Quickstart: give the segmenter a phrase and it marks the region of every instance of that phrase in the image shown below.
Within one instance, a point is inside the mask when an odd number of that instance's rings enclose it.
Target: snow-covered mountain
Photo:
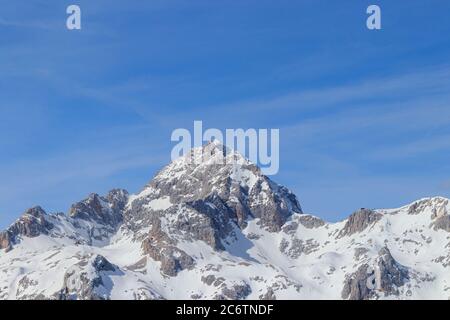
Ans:
[[[341,222],[328,223],[315,216],[303,213],[295,195],[262,174],[259,168],[238,154],[212,142],[169,164],[138,194],[130,195],[124,190],[113,190],[105,196],[94,194],[72,206],[67,214],[48,214],[40,207],[29,209],[13,224],[0,234],[0,299],[446,299],[450,298],[450,201],[441,197],[423,199],[398,209],[382,210],[360,209]]]

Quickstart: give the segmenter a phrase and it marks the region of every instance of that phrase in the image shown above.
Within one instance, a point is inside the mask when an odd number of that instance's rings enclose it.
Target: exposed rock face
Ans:
[[[362,208],[351,215],[350,215],[344,227],[339,234],[339,237],[348,236],[364,231],[366,228],[381,219],[382,214],[376,212],[372,210]]]
[[[379,283],[379,287],[385,295],[398,295],[398,289],[396,288],[403,286],[409,278],[408,270],[403,266],[398,263],[392,256],[388,248],[384,247],[379,251],[378,266],[380,274]]]
[[[101,224],[116,227],[123,221],[123,212],[129,196],[126,190],[115,189],[115,190],[110,191],[106,197],[102,197],[97,194],[92,194],[86,199],[73,205],[70,210],[69,216],[75,219],[91,220]]]
[[[149,233],[148,237],[142,242],[142,248],[144,253],[149,255],[153,260],[161,262],[161,272],[168,276],[176,276],[181,271],[187,269],[191,269],[194,267],[195,263],[194,259],[175,246],[175,242],[165,233],[161,229],[161,224],[160,220],[156,220],[152,228]]]
[[[417,201],[410,205],[408,209],[408,214],[413,215],[430,212],[432,213],[434,217],[439,217],[444,215],[448,213],[447,208],[449,204],[449,200],[445,198],[439,197],[433,198],[428,198]]]
[[[143,246],[148,254],[158,261],[165,261],[163,265],[168,266],[166,274],[177,274],[176,270],[192,266],[192,261],[183,254],[185,267],[178,261],[170,258],[173,246],[178,238],[191,241],[202,240],[216,250],[224,250],[224,240],[233,235],[234,228],[244,229],[249,219],[257,218],[262,227],[271,232],[278,232],[292,214],[302,212],[296,197],[286,188],[278,185],[262,174],[259,168],[236,153],[229,151],[221,144],[211,143],[201,148],[194,149],[192,157],[186,157],[178,159],[162,170],[137,197],[132,198],[125,213],[125,225],[136,233],[144,226],[152,225],[149,236],[143,236],[145,242]],[[151,249],[163,247],[166,254],[161,258],[161,251]],[[164,238],[164,245],[159,241]],[[310,221],[313,225],[319,223]]]
[[[369,276],[373,276],[373,272],[369,272],[369,265],[365,264],[359,267],[356,272],[347,277],[347,278],[344,282],[344,286],[342,292],[342,299],[359,300],[367,300],[372,296],[373,292],[369,288],[368,284]]]
[[[325,225],[325,223],[322,219],[309,215],[303,215],[298,218],[298,219],[300,223],[304,226],[309,229],[312,229],[320,227]]]
[[[128,192],[124,190],[116,189],[111,191],[104,197],[92,193],[87,199],[72,205],[68,217],[62,213],[48,215],[40,206],[29,209],[13,224],[6,231],[0,232],[0,249],[11,250],[14,245],[24,237],[33,238],[42,235],[47,235],[56,238],[67,236],[79,244],[90,244],[108,241],[109,237],[117,230],[123,220],[123,213],[128,200]],[[66,230],[62,226],[70,227],[70,231]],[[55,228],[55,222],[59,227]]]
[[[353,300],[366,300],[375,297],[382,293],[387,296],[390,295],[398,295],[398,288],[404,285],[409,278],[408,270],[395,261],[387,247],[383,247],[379,252],[379,255],[375,263],[375,267],[371,268],[368,264],[364,264],[359,267],[356,272],[350,275],[346,278],[342,292],[342,298]]]
[[[116,267],[109,262],[106,258],[100,255],[97,255],[93,261],[92,266],[93,264],[94,269],[99,272],[102,271],[115,271],[116,269]]]
[[[8,230],[15,236],[20,235],[28,237],[36,237],[42,234],[48,234],[49,230],[53,229],[53,225],[46,220],[46,212],[42,208],[38,206],[30,209],[25,212],[18,222],[14,223]]]
[[[432,225],[434,228],[434,230],[443,230],[449,232],[450,232],[450,215],[444,215],[437,218],[436,219],[432,224]]]
[[[17,286],[16,295],[22,300],[41,300],[46,298],[39,294],[26,295],[25,293],[27,289],[38,286],[40,284],[36,281],[31,279],[27,276],[25,275],[18,281]]]
[[[329,223],[310,215],[302,214],[300,206],[291,192],[264,176],[256,166],[234,153],[229,153],[215,143],[202,148],[202,163],[195,163],[183,158],[172,163],[159,173],[140,194],[129,196],[125,190],[114,190],[104,196],[93,194],[86,199],[73,205],[70,214],[47,214],[39,207],[28,210],[18,221],[0,235],[0,254],[0,299],[265,299],[376,299],[381,298],[448,299],[448,275],[450,238],[443,230],[449,232],[449,200],[442,198],[424,199],[398,209],[372,211],[365,209],[356,212],[345,222]],[[405,266],[394,259],[386,245]],[[225,164],[215,162],[221,158],[226,157]]]
[[[298,258],[303,254],[307,255],[317,250],[320,245],[312,239],[307,239],[309,240],[305,241],[295,238],[290,242],[284,239],[280,244],[280,251],[286,255],[294,259]]]
[[[111,292],[114,286],[111,276],[119,277],[124,275],[124,272],[117,266],[108,261],[106,258],[100,255],[84,256],[79,262],[68,269],[65,274],[62,289],[53,295],[53,299],[64,300],[105,300],[110,299]],[[133,296],[135,300],[146,300],[163,299],[160,295],[144,284],[133,292]]]
[[[263,295],[260,295],[259,298],[261,300],[276,300],[276,296],[272,288],[268,288],[267,292]]]
[[[161,272],[168,276],[175,276],[181,271],[187,269],[192,269],[195,265],[195,260],[183,251],[175,247],[169,246],[160,248],[155,246],[151,245],[147,239],[143,243],[143,249],[144,253],[148,254],[153,260],[161,262]]]
[[[98,255],[92,258],[87,258],[81,261],[68,270],[67,271],[64,277],[64,285],[61,291],[55,295],[56,298],[62,300],[104,300],[109,298],[109,293],[111,289],[111,284],[105,283],[108,273],[113,273],[120,270],[117,267],[111,264],[107,259],[100,255]]]
[[[46,220],[47,213],[40,207],[38,206],[33,208],[29,209],[22,215],[20,219],[13,224],[5,231],[0,233],[0,249],[5,249],[10,250],[12,247],[17,237],[21,236],[33,238],[38,236],[42,234],[47,235],[54,226]]]
[[[196,208],[209,203],[218,204],[217,209],[225,220],[233,220],[241,227],[245,227],[246,220],[250,217],[261,218],[261,225],[271,231],[279,231],[286,220],[293,212],[301,213],[301,208],[295,196],[286,188],[278,185],[262,174],[259,168],[239,155],[226,150],[224,146],[211,143],[195,151],[199,153],[196,159],[209,154],[210,158],[200,160],[200,164],[194,164],[185,157],[177,160],[165,168],[153,179],[144,192],[146,196],[144,203],[148,203],[157,198],[168,198],[172,204],[190,203]],[[131,205],[135,211],[139,210],[139,199]],[[224,163],[216,163],[220,160]]]
[[[244,283],[240,284],[234,284],[233,286],[229,287],[225,285],[223,287],[220,294],[216,295],[215,300],[242,300],[246,298],[251,292],[251,288],[247,283]]]
[[[226,238],[232,230],[232,226],[233,222],[244,224],[246,222],[240,220],[235,216],[236,212],[231,209],[217,194],[213,194],[202,200],[198,200],[185,204],[191,209],[198,214],[189,219],[183,220],[177,220],[175,224],[176,228],[194,236],[194,239],[204,241],[216,250],[223,250],[224,248],[220,239]],[[240,207],[241,213],[247,209]],[[245,212],[241,214],[245,217]]]
[[[355,251],[354,256],[356,260],[360,260],[362,256],[363,257],[368,251],[368,249],[363,247],[357,247],[359,248],[355,248]]]
[[[4,231],[0,232],[0,249],[6,249],[6,251],[10,251],[12,248],[12,240],[9,233],[7,231]]]

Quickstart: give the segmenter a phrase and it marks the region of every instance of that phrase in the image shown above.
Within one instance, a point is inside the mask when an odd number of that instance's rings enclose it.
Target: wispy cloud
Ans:
[[[151,174],[150,168],[154,168],[154,166],[161,166],[167,159],[165,157],[152,154],[151,149],[144,145],[140,145],[121,149],[101,148],[92,149],[88,148],[82,150],[40,158],[35,158],[28,160],[23,160],[9,166],[0,169],[1,177],[9,183],[3,183],[0,187],[0,193],[6,197],[16,197],[21,194],[26,193],[32,193],[43,188],[49,188],[57,186],[60,184],[76,180],[81,181],[90,181],[94,179],[105,179],[113,175],[129,169],[138,168],[148,168],[149,172],[149,179]]]
[[[392,146],[385,148],[380,148],[369,153],[368,157],[385,161],[405,158],[423,155],[429,153],[438,152],[436,151],[442,152],[440,151],[450,154],[450,135],[446,134],[439,136],[431,135],[424,139],[419,139],[415,141],[405,143],[401,145]]]
[[[316,207],[324,207],[323,203],[356,203],[350,196],[356,191],[358,198],[368,200],[370,196],[387,200],[394,189],[408,183],[408,197],[434,192],[448,166],[446,139],[450,136],[450,67],[447,60],[449,47],[442,35],[448,28],[448,20],[442,13],[439,21],[433,21],[433,30],[399,23],[396,27],[375,37],[355,29],[356,20],[342,20],[340,27],[330,30],[324,20],[337,21],[349,10],[355,9],[352,4],[338,5],[343,15],[325,14],[309,5],[286,2],[274,12],[271,2],[260,3],[256,1],[224,5],[218,2],[202,1],[191,3],[158,0],[125,7],[122,1],[80,1],[83,19],[83,32],[68,32],[65,27],[65,3],[35,0],[5,2],[0,13],[0,47],[0,149],[0,176],[5,183],[1,186],[0,210],[16,213],[32,202],[48,204],[50,208],[68,206],[75,197],[112,186],[137,187],[170,158],[170,131],[179,127],[192,128],[193,120],[203,120],[206,127],[227,128],[281,128],[281,183],[306,193],[315,190],[307,196],[318,200]],[[431,6],[419,6],[414,16],[426,18],[436,11]],[[403,13],[403,5],[391,5],[392,12]],[[335,198],[319,199],[328,189]],[[307,19],[298,19],[298,11]]]
[[[48,30],[55,29],[55,27],[54,23],[50,22],[46,22],[41,20],[22,20],[18,21],[12,20],[8,20],[0,17],[0,26],[7,27],[25,28],[30,29],[39,29]]]
[[[319,108],[324,108],[339,107],[346,103],[351,105],[358,104],[363,106],[379,99],[388,99],[413,100],[417,99],[418,90],[421,94],[422,99],[426,96],[450,95],[450,66],[445,65],[403,74],[395,74],[381,78],[367,79],[360,83],[350,83],[341,85],[308,90],[302,90],[272,97],[253,99],[209,107],[214,110],[243,111],[262,113],[271,111],[276,112],[317,110]]]

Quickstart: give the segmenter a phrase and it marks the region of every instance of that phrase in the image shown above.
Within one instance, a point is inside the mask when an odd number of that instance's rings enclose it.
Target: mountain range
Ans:
[[[67,213],[47,213],[39,206],[26,210],[20,218],[0,234],[0,299],[292,299],[450,299],[450,201],[442,197],[426,198],[396,209],[358,209],[343,221],[331,223],[304,212],[296,196],[289,189],[276,183],[262,173],[260,168],[239,154],[216,142],[210,142],[164,167],[138,194],[129,194],[126,190],[116,189],[105,195],[92,194],[71,206]]]

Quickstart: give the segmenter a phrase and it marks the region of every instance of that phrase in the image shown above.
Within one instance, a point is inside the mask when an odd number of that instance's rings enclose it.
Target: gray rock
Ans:
[[[349,236],[363,231],[368,227],[373,224],[380,220],[383,215],[372,210],[362,208],[350,215],[344,227],[338,235],[338,238],[345,236]]]
[[[343,299],[356,300],[366,300],[373,296],[373,292],[368,287],[367,283],[369,276],[373,276],[373,273],[369,273],[369,265],[365,264],[359,267],[356,272],[347,277],[344,282],[344,286],[341,294]]]
[[[409,274],[407,269],[396,261],[395,260],[387,247],[383,247],[379,252],[375,267],[376,268],[370,268],[368,264],[364,264],[359,267],[355,273],[347,276],[344,285],[342,292],[342,299],[359,300],[365,300],[375,298],[381,293],[387,296],[398,295],[398,288],[404,285],[409,279]]]
[[[289,223],[288,223],[283,226],[282,231],[287,234],[294,235],[298,228],[298,223],[294,221]]]
[[[187,162],[180,164],[172,163],[159,172],[153,180],[147,185],[145,195],[132,201],[124,214],[124,225],[136,235],[142,229],[152,225],[150,233],[142,237],[144,251],[153,259],[162,262],[164,274],[174,276],[179,271],[193,266],[194,260],[183,252],[178,252],[176,246],[177,240],[190,241],[201,240],[216,250],[225,250],[225,242],[236,238],[236,233],[245,228],[249,219],[258,218],[259,224],[270,232],[278,232],[292,214],[301,213],[301,208],[295,196],[288,189],[278,185],[262,174],[257,166],[242,159],[238,169],[254,175],[251,188],[236,177],[236,165],[232,163],[219,164],[215,163],[192,164]],[[201,149],[208,154],[228,154],[224,147],[208,144]],[[170,199],[171,206],[162,208],[148,206],[153,201],[163,198]],[[171,221],[164,226],[165,233],[161,231],[161,221]],[[181,257],[183,261],[173,256],[174,252]],[[160,252],[165,252],[163,257]]]
[[[173,239],[172,239],[161,230],[161,224],[160,220],[156,220],[152,227],[147,238],[142,243],[143,252],[156,261],[161,261],[161,272],[168,276],[176,276],[181,271],[187,269],[192,269],[195,265],[194,259],[185,252],[177,248]]]
[[[276,297],[275,293],[273,289],[269,287],[264,295],[260,295],[259,298],[261,300],[277,300]]]
[[[129,196],[127,190],[115,189],[110,191],[106,197],[102,197],[97,194],[93,193],[86,199],[73,205],[70,210],[69,216],[75,219],[91,220],[101,224],[116,227],[123,221],[123,212]]]
[[[97,255],[93,262],[93,265],[96,271],[100,272],[101,271],[112,271],[112,272],[116,270],[115,266],[109,262],[106,258],[100,255]]]
[[[20,299],[32,299],[34,298],[29,296],[22,294],[31,287],[36,287],[39,283],[36,281],[31,279],[26,275],[19,280],[17,284],[16,297],[18,297]]]
[[[202,279],[201,277],[202,282],[208,285],[209,286],[210,286],[216,281],[216,277],[213,275],[211,274],[207,276],[202,276]]]
[[[14,244],[19,236],[24,237],[34,238],[42,234],[47,235],[54,228],[53,224],[48,221],[47,218],[48,217],[46,213],[41,207],[37,206],[27,210],[17,221],[10,226],[7,230],[0,233],[0,249],[11,250]]]
[[[445,215],[438,217],[432,224],[434,230],[443,230],[449,232],[450,232],[450,215]]]
[[[242,283],[244,284],[236,284],[231,287],[226,286],[221,290],[221,294],[216,295],[214,298],[216,300],[224,300],[228,299],[231,300],[243,300],[247,298],[251,293],[251,287],[246,283]]]
[[[355,248],[354,258],[357,260],[361,260],[359,259],[366,254],[369,250],[367,248],[361,247],[357,247],[359,248]]]
[[[325,225],[325,222],[321,219],[320,218],[309,215],[301,215],[298,220],[301,224],[307,228],[310,229],[318,228]]]
[[[5,249],[6,252],[10,251],[12,248],[12,243],[11,234],[7,231],[4,231],[0,232],[0,249]]]
[[[112,282],[106,275],[116,272],[120,274],[120,269],[116,266],[112,264],[104,257],[100,255],[96,255],[93,259],[90,265],[87,260],[83,260],[72,267],[68,269],[64,277],[63,288],[55,294],[54,298],[61,300],[105,300],[109,299],[110,292],[112,288]],[[106,279],[111,283],[104,283]]]
[[[288,256],[293,259],[297,259],[303,254],[307,255],[317,250],[321,245],[313,239],[309,239],[305,241],[295,238],[290,242],[285,239],[282,240],[279,247],[280,251]]]
[[[216,238],[222,238],[228,235],[231,229],[230,223],[236,224],[241,229],[245,228],[249,218],[259,218],[261,225],[270,231],[277,232],[286,221],[294,212],[301,213],[301,208],[294,194],[284,187],[278,185],[262,174],[260,169],[255,165],[244,161],[244,165],[239,165],[240,170],[247,170],[256,176],[256,181],[251,190],[245,185],[238,183],[234,178],[236,166],[231,163],[219,164],[213,163],[209,164],[185,164],[180,168],[169,165],[157,174],[155,178],[148,184],[147,189],[152,191],[146,198],[135,201],[131,204],[131,209],[126,214],[126,219],[133,228],[133,220],[142,220],[148,216],[148,210],[143,210],[146,204],[155,199],[163,197],[169,197],[172,203],[190,206],[201,214],[207,216],[216,221],[211,221],[211,225],[215,225],[215,229],[222,228]],[[227,153],[223,146],[214,146],[210,144],[203,147],[204,153]],[[176,172],[176,177],[168,178]]]
[[[388,248],[384,247],[379,251],[378,266],[380,273],[380,282],[379,286],[385,295],[398,295],[398,289],[396,288],[403,286],[409,278],[409,276],[407,268],[399,264],[392,256]]]
[[[429,198],[417,201],[411,205],[408,209],[408,214],[412,215],[416,215],[421,213],[425,211],[427,208],[432,210],[434,218],[438,215],[442,215],[447,214],[447,206],[449,202],[449,200],[441,197],[435,197],[433,198]]]

